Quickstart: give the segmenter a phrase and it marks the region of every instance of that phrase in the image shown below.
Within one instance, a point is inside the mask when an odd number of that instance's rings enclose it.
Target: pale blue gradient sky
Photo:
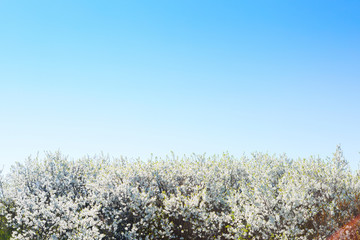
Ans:
[[[65,154],[75,158],[103,152],[110,155],[147,158],[152,153],[161,157],[172,151],[179,155],[194,153],[220,154],[225,151],[236,156],[257,151],[273,153],[287,153],[289,157],[330,156],[340,143],[353,170],[358,168],[360,145],[360,2],[327,0],[317,1],[73,1],[66,0],[42,1],[20,1],[6,0],[0,2],[0,161],[6,170],[16,161],[22,161],[28,156],[39,152],[60,150]]]

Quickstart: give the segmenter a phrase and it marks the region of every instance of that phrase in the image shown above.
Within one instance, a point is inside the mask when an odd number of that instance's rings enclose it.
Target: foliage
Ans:
[[[321,159],[315,158],[291,160],[284,155],[278,156],[257,153],[237,159],[227,154],[209,157],[198,155],[180,158],[173,155],[163,159],[153,158],[145,162],[139,160],[131,161],[123,158],[110,161],[108,157],[100,156],[71,161],[59,153],[48,154],[44,160],[29,159],[23,164],[15,164],[1,187],[2,212],[1,229],[12,230],[12,239],[199,239],[325,239],[352,218],[360,213],[360,174],[352,174],[339,146],[332,159]],[[6,216],[7,229],[3,225]]]

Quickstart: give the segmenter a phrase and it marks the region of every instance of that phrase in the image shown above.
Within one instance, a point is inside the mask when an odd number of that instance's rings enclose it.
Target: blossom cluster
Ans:
[[[293,160],[284,155],[272,155],[257,153],[239,159],[227,154],[216,156],[195,155],[180,157],[173,155],[163,158],[152,158],[146,161],[130,160],[123,158],[110,160],[107,156],[86,157],[78,160],[69,160],[60,153],[48,154],[44,159],[30,158],[23,164],[17,163],[6,177],[0,180],[0,217],[6,220],[6,227],[11,230],[11,239],[100,239],[104,240],[119,239],[325,239],[352,218],[360,213],[360,174],[351,172],[339,146],[331,159],[314,158]]]

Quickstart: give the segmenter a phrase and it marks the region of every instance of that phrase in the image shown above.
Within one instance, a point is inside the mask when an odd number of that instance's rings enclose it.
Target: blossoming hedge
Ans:
[[[275,156],[257,153],[237,159],[227,154],[220,156],[207,157],[200,155],[180,158],[173,155],[164,159],[153,158],[147,161],[120,159],[111,160],[107,157],[101,156],[71,161],[59,153],[49,154],[43,160],[30,158],[23,164],[17,163],[8,175],[0,180],[0,237],[16,239],[177,239],[325,239],[352,218],[360,213],[360,173],[352,174],[339,146],[332,159],[321,159],[315,158],[292,160],[283,155]]]

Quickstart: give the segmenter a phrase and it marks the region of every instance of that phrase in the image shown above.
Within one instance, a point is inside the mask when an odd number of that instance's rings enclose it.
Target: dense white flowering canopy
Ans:
[[[25,163],[13,166],[10,174],[0,179],[1,215],[12,232],[11,239],[176,239],[324,239],[333,233],[343,224],[356,215],[360,214],[360,187],[359,174],[352,174],[339,146],[333,157],[326,160],[315,158],[291,160],[284,156],[270,156],[266,154],[255,153],[250,157],[235,158],[228,154],[206,158],[203,154],[180,158],[173,155],[164,159],[153,158],[147,161],[120,159],[111,160],[107,157],[101,156],[71,161],[59,153],[49,154],[42,160],[29,158]]]

